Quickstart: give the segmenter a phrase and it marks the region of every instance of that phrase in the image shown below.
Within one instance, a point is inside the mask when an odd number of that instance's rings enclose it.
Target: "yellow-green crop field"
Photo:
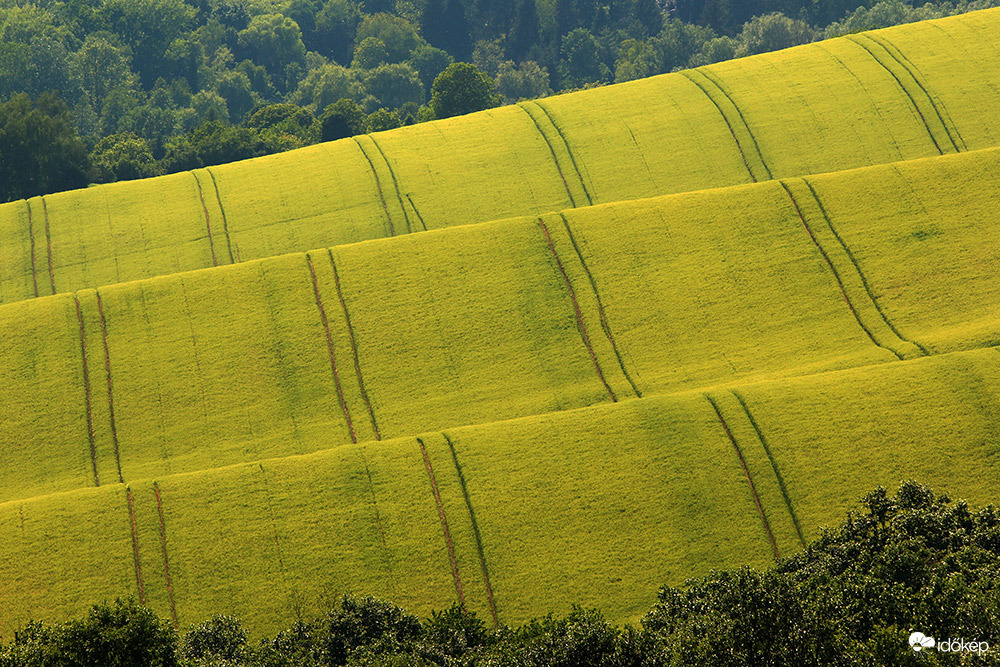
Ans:
[[[764,55],[185,173],[45,196],[0,207],[0,638],[32,619],[62,620],[103,599],[132,594],[182,628],[218,613],[237,614],[259,636],[320,612],[343,593],[377,595],[424,614],[460,602],[494,624],[514,624],[577,604],[600,608],[613,622],[635,622],[655,599],[656,588],[724,567],[767,564],[794,553],[872,488],[914,478],[980,505],[1000,500],[1000,177],[1000,9],[824,41]]]
[[[46,196],[0,205],[0,303],[12,301],[418,231],[659,195],[840,170],[991,147],[1000,131],[996,109],[1000,104],[1000,9],[824,41],[774,53],[325,144],[218,167]]]

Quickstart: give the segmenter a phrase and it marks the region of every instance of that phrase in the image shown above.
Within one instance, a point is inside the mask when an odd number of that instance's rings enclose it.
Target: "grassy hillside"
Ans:
[[[217,265],[410,232],[601,203],[858,167],[992,146],[998,130],[995,109],[999,103],[1000,49],[996,31],[1000,10],[986,11],[843,38],[706,67],[316,146],[260,159],[144,181],[110,185],[0,205],[0,301],[6,302]]]
[[[61,618],[104,596],[132,593],[183,626],[219,611],[243,615],[257,632],[268,632],[347,590],[388,596],[421,613],[459,599],[486,618],[512,623],[577,602],[602,608],[614,622],[633,619],[650,605],[656,587],[719,567],[765,563],[840,520],[846,503],[868,488],[914,476],[980,504],[997,501],[1000,353],[987,349],[671,397],[662,396],[390,440],[345,446],[309,454],[0,504],[0,633],[32,617]]]
[[[290,255],[0,306],[0,377],[9,390],[0,397],[0,429],[10,464],[0,471],[0,501],[322,449],[338,444],[398,436],[677,391],[888,362],[995,344],[1000,337],[996,283],[989,271],[1000,258],[1000,242],[981,236],[1000,193],[1000,149],[812,177],[618,203]]]

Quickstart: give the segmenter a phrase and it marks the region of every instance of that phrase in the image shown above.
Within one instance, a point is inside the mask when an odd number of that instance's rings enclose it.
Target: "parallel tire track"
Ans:
[[[319,290],[317,278],[311,257],[307,252],[306,259],[311,279],[316,303],[324,330],[338,399],[346,420],[352,443],[357,443],[357,438],[348,406],[345,399],[337,365],[333,342],[326,313]]]
[[[572,207],[578,207],[559,161],[554,148],[550,140],[538,122],[524,106],[525,103],[516,105],[529,117],[548,148],[549,148],[552,159],[555,166],[563,183]]]
[[[123,477],[120,458],[120,452],[117,431],[114,407],[113,385],[111,367],[106,319],[104,312],[102,299],[99,291],[96,291],[96,298],[102,333],[106,375],[107,379],[109,411],[110,415],[110,425],[113,442],[114,452],[119,482],[124,482]]]
[[[900,360],[904,359],[898,352],[884,345],[877,340],[870,329],[865,325],[853,303],[848,295],[842,278],[828,254],[816,237],[801,211],[799,205],[791,191],[783,181],[779,180],[781,186],[790,200],[799,219],[833,276],[836,282],[844,300],[858,324],[871,341],[875,345],[890,352]]]
[[[395,189],[397,199],[403,212],[404,218],[408,233],[412,233],[411,221],[410,221],[399,185],[398,181],[393,169],[380,145],[376,142],[374,137],[370,134],[367,136],[374,146],[380,155],[388,170]]]
[[[387,222],[389,226],[390,236],[395,236],[395,231],[388,205],[386,200],[380,180],[374,164],[371,158],[366,151],[357,137],[352,137],[353,141],[357,144],[358,148],[367,161],[369,165],[384,212]]]
[[[594,278],[583,256],[582,252],[572,231],[567,218],[564,214],[560,213],[565,229],[582,267],[592,288],[597,303],[601,325],[606,337],[611,345],[621,370],[636,396],[642,398],[642,393],[626,368],[625,364],[607,320],[603,303]]]
[[[752,182],[773,178],[765,162],[755,139],[741,112],[735,103],[721,87],[701,69],[680,72],[680,73],[703,92],[716,109],[728,128]],[[755,157],[759,160],[764,173],[758,175],[753,168],[747,153],[750,147],[745,147],[741,141],[734,125],[735,119],[730,118],[706,86],[698,80],[699,75],[702,77],[732,105],[742,123],[742,129],[746,132],[752,143]]]
[[[499,624],[495,601],[490,581],[488,568],[485,556],[481,534],[469,494],[465,477],[461,466],[458,460],[457,453],[453,442],[447,433],[441,433],[451,452],[454,464],[471,521],[478,555],[494,628],[498,630]]]
[[[895,335],[901,340],[913,344],[925,355],[930,355],[929,350],[917,341],[903,336],[883,311],[873,292],[866,276],[849,246],[841,236],[834,225],[830,216],[812,184],[807,178],[801,178],[816,203],[828,227],[849,259],[858,274],[866,294],[874,306],[882,320]]]
[[[777,561],[780,557],[778,548],[769,523],[759,498],[757,491],[742,453],[732,432],[728,424],[723,417],[715,400],[706,394],[705,397],[711,405],[726,435],[731,443],[740,463],[752,495],[759,515],[762,522],[773,552],[774,557]]]
[[[587,200],[588,205],[593,205],[593,200],[578,165],[572,150],[562,130],[547,109],[537,100],[532,103],[545,115],[549,122],[556,131],[569,157],[582,189]]]
[[[960,152],[967,149],[964,140],[952,122],[949,128],[950,115],[943,104],[939,105],[921,79],[916,68],[897,47],[883,37],[868,32],[865,37],[882,47],[886,52],[910,77],[926,98],[932,109],[943,127],[949,141],[956,152]],[[954,129],[955,136],[951,135]]]
[[[765,452],[773,471],[787,509],[791,518],[800,544],[805,548],[806,542],[798,518],[791,501],[786,485],[773,456],[767,440],[742,395],[734,390],[731,392],[742,408]]]
[[[537,221],[543,233],[550,252],[562,277],[569,294],[575,313],[577,326],[590,357],[600,380],[612,401],[617,403],[617,397],[605,378],[604,374],[592,345],[575,292],[568,275],[554,247],[548,228],[542,218],[538,218]]]
[[[461,578],[458,570],[454,547],[444,510],[443,504],[431,463],[425,444],[421,438],[417,438],[421,451],[434,496],[449,555],[450,563],[457,594],[460,605],[464,608],[465,598]]]
[[[37,276],[35,239],[33,225],[33,218],[31,206],[29,201],[25,200],[27,212],[30,249],[32,277],[33,283],[34,296],[39,298],[39,292]]]
[[[222,215],[224,235],[226,239],[228,253],[231,265],[235,263],[235,259],[234,255],[228,227],[228,222],[227,217],[221,197],[217,182],[214,174],[209,167],[204,168],[208,173],[212,181],[217,201]]]
[[[56,288],[54,276],[53,259],[51,238],[49,220],[47,209],[47,205],[44,196],[40,197],[43,207],[44,225],[46,240],[48,269],[52,294],[56,294]]]
[[[328,248],[327,251],[333,272],[335,283],[335,287],[340,305],[345,318],[349,339],[351,345],[356,378],[377,440],[381,440],[380,431],[366,387],[360,365],[358,349],[349,312],[342,292],[338,270],[333,255],[332,250]]]
[[[164,563],[164,573],[167,589],[172,619],[175,629],[179,628],[172,581],[169,564],[167,540],[165,525],[162,507],[161,493],[157,482],[153,482],[153,487],[157,508],[162,555]]]
[[[100,486],[100,481],[98,473],[95,437],[92,412],[92,402],[87,349],[83,317],[79,297],[75,294],[73,296],[76,314],[79,326],[79,332],[81,347],[83,380],[84,384],[87,426],[90,455],[95,486]]]
[[[205,201],[202,186],[199,179],[193,170],[190,172],[195,181],[197,187],[199,198],[204,215],[212,259],[213,267],[219,266],[218,265],[211,226],[210,216]]]
[[[138,534],[135,512],[133,495],[130,488],[126,487],[127,502],[131,528],[132,541],[134,561],[137,580],[137,585],[141,604],[145,604],[146,602],[139,549]]]

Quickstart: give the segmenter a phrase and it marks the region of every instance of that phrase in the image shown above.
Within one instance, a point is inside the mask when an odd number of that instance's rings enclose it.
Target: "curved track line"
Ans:
[[[201,183],[194,171],[190,171],[190,172],[196,183],[200,202],[202,207],[205,219],[208,237],[212,259],[213,267],[218,266],[211,226],[209,213],[205,201]]]
[[[44,221],[44,225],[46,240],[47,251],[48,269],[51,284],[52,294],[56,294],[56,288],[54,276],[52,249],[48,212],[47,211],[47,203],[42,195],[41,199],[43,207]]]
[[[337,366],[334,347],[328,321],[319,290],[316,273],[310,255],[306,252],[306,260],[312,283],[316,303],[324,330],[334,379],[337,396],[346,420],[352,443],[356,443],[357,439],[349,409],[345,400]]]
[[[705,397],[711,405],[717,417],[733,447],[738,458],[746,478],[758,512],[762,522],[776,560],[780,558],[778,548],[755,487],[744,458],[740,449],[727,423],[723,417],[716,403],[707,393]]]
[[[27,211],[29,237],[30,243],[31,265],[34,295],[37,298],[39,294],[35,253],[35,239],[33,227],[33,218],[30,203],[26,198],[25,202]]]
[[[827,225],[855,268],[860,278],[866,293],[883,321],[900,340],[911,343],[919,349],[926,355],[930,354],[929,350],[917,341],[902,336],[882,309],[873,293],[866,277],[850,248],[843,239],[832,222],[831,218],[813,186],[806,177],[800,178],[807,187],[821,212]]]
[[[805,548],[806,542],[798,518],[793,506],[783,478],[779,470],[768,443],[760,427],[750,411],[746,402],[741,394],[734,390],[729,391],[736,398],[753,428],[765,452],[774,473],[787,509],[792,519],[800,544]]]
[[[133,553],[136,573],[138,590],[141,604],[145,605],[146,601],[141,566],[141,561],[139,551],[137,526],[136,522],[133,496],[130,488],[126,486],[127,501],[130,519],[132,538]]]
[[[79,333],[81,346],[83,378],[85,391],[86,411],[89,447],[95,486],[100,486],[97,464],[96,448],[92,412],[92,403],[87,350],[82,312],[78,296],[74,293],[73,297],[79,326]]]
[[[759,182],[751,168],[745,152],[741,144],[729,119],[723,111],[721,107],[702,85],[695,80],[688,72],[680,72],[680,74],[690,81],[694,85],[706,96],[716,109],[728,128],[743,162],[752,182]]]
[[[461,578],[458,570],[454,547],[448,526],[441,498],[427,450],[425,444],[421,438],[417,438],[434,495],[449,555],[450,563],[457,594],[460,605],[464,608],[465,600]]]
[[[538,101],[532,102],[546,117],[555,129],[569,156],[573,167],[589,205],[593,205],[593,201],[571,148],[561,129],[547,109]]]
[[[858,324],[873,343],[878,347],[890,352],[900,360],[904,360],[901,354],[877,341],[873,334],[863,322],[858,312],[847,294],[845,285],[840,275],[826,251],[820,243],[805,219],[796,200],[784,181],[778,180],[781,186],[790,200],[801,223],[826,263],[836,282],[844,300]]]
[[[211,169],[207,167],[205,169],[208,173],[212,181],[218,204],[222,215],[224,234],[226,239],[227,249],[231,264],[235,263],[234,255],[228,227],[228,223],[227,216],[221,198],[221,196],[215,176]]]
[[[390,236],[395,236],[395,230],[379,177],[377,173],[373,162],[368,154],[364,149],[357,137],[352,137],[353,142],[354,141],[369,165],[386,218],[390,231]]]
[[[163,513],[162,509],[161,494],[157,482],[153,482],[153,486],[156,502],[158,515],[162,554],[164,562],[164,573],[168,594],[172,620],[175,630],[179,628],[172,582],[169,565],[167,542]]]
[[[575,292],[565,269],[555,249],[548,229],[541,217],[536,220],[543,233],[551,254],[555,261],[571,299],[575,314],[578,329],[600,380],[612,401],[617,403],[617,398],[614,392],[606,380],[603,372],[592,345]]]
[[[641,398],[642,394],[626,368],[615,339],[606,318],[605,310],[594,278],[584,258],[575,237],[572,232],[567,218],[563,213],[559,213],[571,242],[592,288],[598,307],[600,321],[605,335],[612,347],[621,370],[637,397]]]
[[[495,601],[492,589],[480,531],[476,517],[469,494],[466,481],[452,440],[446,433],[442,432],[443,437],[448,445],[451,452],[454,464],[459,480],[465,502],[469,513],[472,526],[484,582],[488,598],[494,629],[499,629],[499,624]]]
[[[397,178],[392,167],[388,160],[386,155],[379,144],[375,140],[373,135],[369,134],[367,136],[379,153],[388,170],[394,186],[395,192],[404,216],[404,220],[406,224],[408,233],[412,233],[412,229],[411,224],[400,189]]]
[[[577,207],[576,203],[569,185],[550,140],[542,129],[538,122],[524,106],[525,102],[516,105],[529,117],[548,148],[549,148],[553,162],[556,167],[570,201],[572,207]]]
[[[769,179],[773,177],[772,173],[765,161],[761,150],[755,136],[752,131],[742,111],[722,85],[708,69],[699,69],[698,71],[709,81],[713,84],[732,106],[739,117],[741,123],[753,143],[754,153],[760,161]]]
[[[381,435],[369,396],[364,382],[359,360],[359,355],[350,315],[343,296],[338,272],[331,249],[327,248],[327,251],[333,271],[338,298],[346,321],[349,339],[351,345],[357,381],[371,421],[376,440],[381,440]]]
[[[120,457],[119,442],[118,440],[114,407],[113,387],[106,320],[103,309],[102,299],[99,291],[95,290],[100,322],[101,326],[105,361],[105,366],[107,381],[111,431],[113,440],[114,452],[119,482],[124,482],[123,478]]]

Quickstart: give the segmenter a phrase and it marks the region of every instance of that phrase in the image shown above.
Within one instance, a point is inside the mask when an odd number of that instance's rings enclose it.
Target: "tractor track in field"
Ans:
[[[200,180],[197,176],[194,171],[190,172],[195,181],[197,187],[200,203],[204,214],[211,254],[213,267],[217,267],[218,263],[216,253],[214,246],[214,241],[211,226],[210,216],[205,201],[202,186]]]
[[[577,207],[576,202],[552,144],[538,122],[522,104],[517,105],[531,120],[548,148],[550,152],[552,160],[562,181],[572,207]]]
[[[49,217],[47,209],[47,204],[44,196],[40,197],[43,207],[44,227],[46,240],[48,271],[49,275],[52,294],[56,294],[56,288],[54,276],[53,259]]]
[[[222,216],[224,236],[225,236],[230,263],[233,264],[237,262],[234,256],[228,225],[227,215],[225,211],[221,196],[215,176],[211,169],[207,167],[205,169],[208,173],[212,181],[218,205]]]
[[[99,290],[95,290],[99,317],[101,326],[107,382],[110,426],[111,430],[115,460],[119,482],[124,482],[121,465],[119,444],[114,407],[113,386],[106,320],[103,307],[103,302]]]
[[[578,329],[600,380],[612,401],[617,402],[617,397],[607,381],[592,345],[577,297],[567,273],[556,251],[547,226],[540,216],[537,222],[542,231],[550,252],[562,277],[569,294],[574,310]]]
[[[465,607],[465,599],[463,587],[457,564],[454,547],[447,521],[441,497],[432,466],[424,441],[420,437],[416,438],[420,448],[428,477],[432,488],[449,556],[450,564],[460,606]]]
[[[316,303],[324,330],[338,399],[346,420],[352,443],[357,443],[357,438],[348,406],[345,399],[337,365],[333,342],[326,313],[320,293],[317,278],[311,256],[306,252],[306,261],[310,275]]]
[[[37,276],[37,270],[35,254],[36,250],[35,245],[35,238],[33,224],[33,216],[30,203],[26,198],[25,203],[27,211],[29,238],[30,245],[31,265],[34,296],[39,298],[39,292]]]
[[[796,199],[784,181],[778,180],[790,200],[801,223],[815,246],[818,250],[836,282],[843,299],[848,306],[857,323],[874,345],[890,352],[900,360],[904,359],[898,352],[884,345],[877,340],[870,329],[863,322],[857,310],[846,291],[846,287],[840,274],[825,249],[819,241],[803,215]]]
[[[361,394],[371,421],[376,440],[381,440],[381,435],[370,398],[364,381],[359,359],[359,354],[355,336],[348,309],[342,292],[339,274],[333,255],[332,250],[328,247],[327,251],[333,272],[336,290],[341,308],[345,318],[349,340],[351,346],[355,372]]]
[[[450,450],[470,519],[473,530],[477,551],[493,624],[495,630],[499,628],[499,624],[494,595],[492,588],[480,530],[474,509],[472,505],[465,477],[461,466],[458,460],[457,453],[453,441],[445,432],[441,433]]]
[[[911,78],[924,95],[941,124],[955,152],[961,152],[967,150],[967,146],[958,129],[954,124],[947,109],[943,103],[936,102],[927,86],[922,82],[917,68],[896,46],[882,36],[878,36],[867,32],[866,37],[883,48],[888,54]]]
[[[157,482],[153,482],[153,487],[157,508],[159,524],[159,530],[164,567],[164,574],[168,595],[172,621],[175,629],[179,629],[172,579],[169,564],[167,538],[162,506],[161,493]]]
[[[403,198],[396,175],[387,157],[382,148],[375,139],[373,135],[369,134],[367,136],[375,147],[384,162],[389,173],[395,190],[397,199],[403,212],[404,218],[408,233],[412,233],[413,231]]]
[[[747,155],[748,149],[744,147],[734,125],[734,120],[730,119],[718,101],[709,91],[706,86],[699,82],[693,72],[697,72],[717,90],[733,107],[738,115],[743,127],[754,146],[755,154],[762,166],[766,175],[765,180],[772,178],[771,173],[764,160],[756,140],[749,128],[742,113],[727,93],[723,90],[719,84],[700,69],[680,73],[683,76],[699,89],[709,100],[716,109],[728,128],[752,182],[763,180],[756,175]]]
[[[806,543],[802,529],[783,478],[771,451],[769,444],[760,427],[750,410],[743,396],[735,390],[730,390],[731,394],[736,398],[762,446],[772,468],[785,504],[793,523],[800,545],[805,548]]]
[[[386,218],[386,220],[389,226],[390,236],[395,236],[395,231],[388,205],[383,190],[382,185],[374,164],[371,158],[365,150],[361,143],[356,137],[351,137],[365,158],[369,165],[370,169]]]
[[[849,246],[844,240],[835,227],[829,214],[812,184],[806,177],[800,178],[806,186],[820,211],[828,227],[843,250],[857,272],[867,296],[874,306],[882,320],[899,339],[912,344],[922,351],[925,356],[931,354],[927,348],[915,340],[903,336],[888,317],[876,299],[866,276]]]
[[[600,322],[605,335],[612,347],[621,370],[636,396],[642,398],[642,393],[626,368],[624,361],[607,320],[604,306],[595,280],[584,258],[580,247],[572,231],[566,216],[560,211],[559,215],[563,222],[564,227],[593,291],[598,308]]]
[[[87,349],[84,322],[79,298],[75,293],[73,296],[76,314],[79,326],[79,332],[81,348],[83,380],[84,384],[86,413],[89,449],[95,486],[100,486],[100,482],[97,465],[96,445],[92,411],[92,401]]]
[[[137,522],[136,524],[134,501],[130,487],[126,487],[127,504],[129,513],[134,561],[138,590],[141,604],[145,605],[146,601],[139,549]]]
[[[780,558],[779,551],[768,520],[762,506],[760,499],[741,450],[728,424],[725,420],[715,400],[705,393],[705,397],[713,409],[720,424],[723,428],[737,456],[744,474],[771,547],[775,560]]]
[[[550,113],[538,100],[532,102],[546,117],[556,132],[570,158],[571,163],[589,205],[593,205],[593,200],[582,174],[570,145],[563,132]]]

